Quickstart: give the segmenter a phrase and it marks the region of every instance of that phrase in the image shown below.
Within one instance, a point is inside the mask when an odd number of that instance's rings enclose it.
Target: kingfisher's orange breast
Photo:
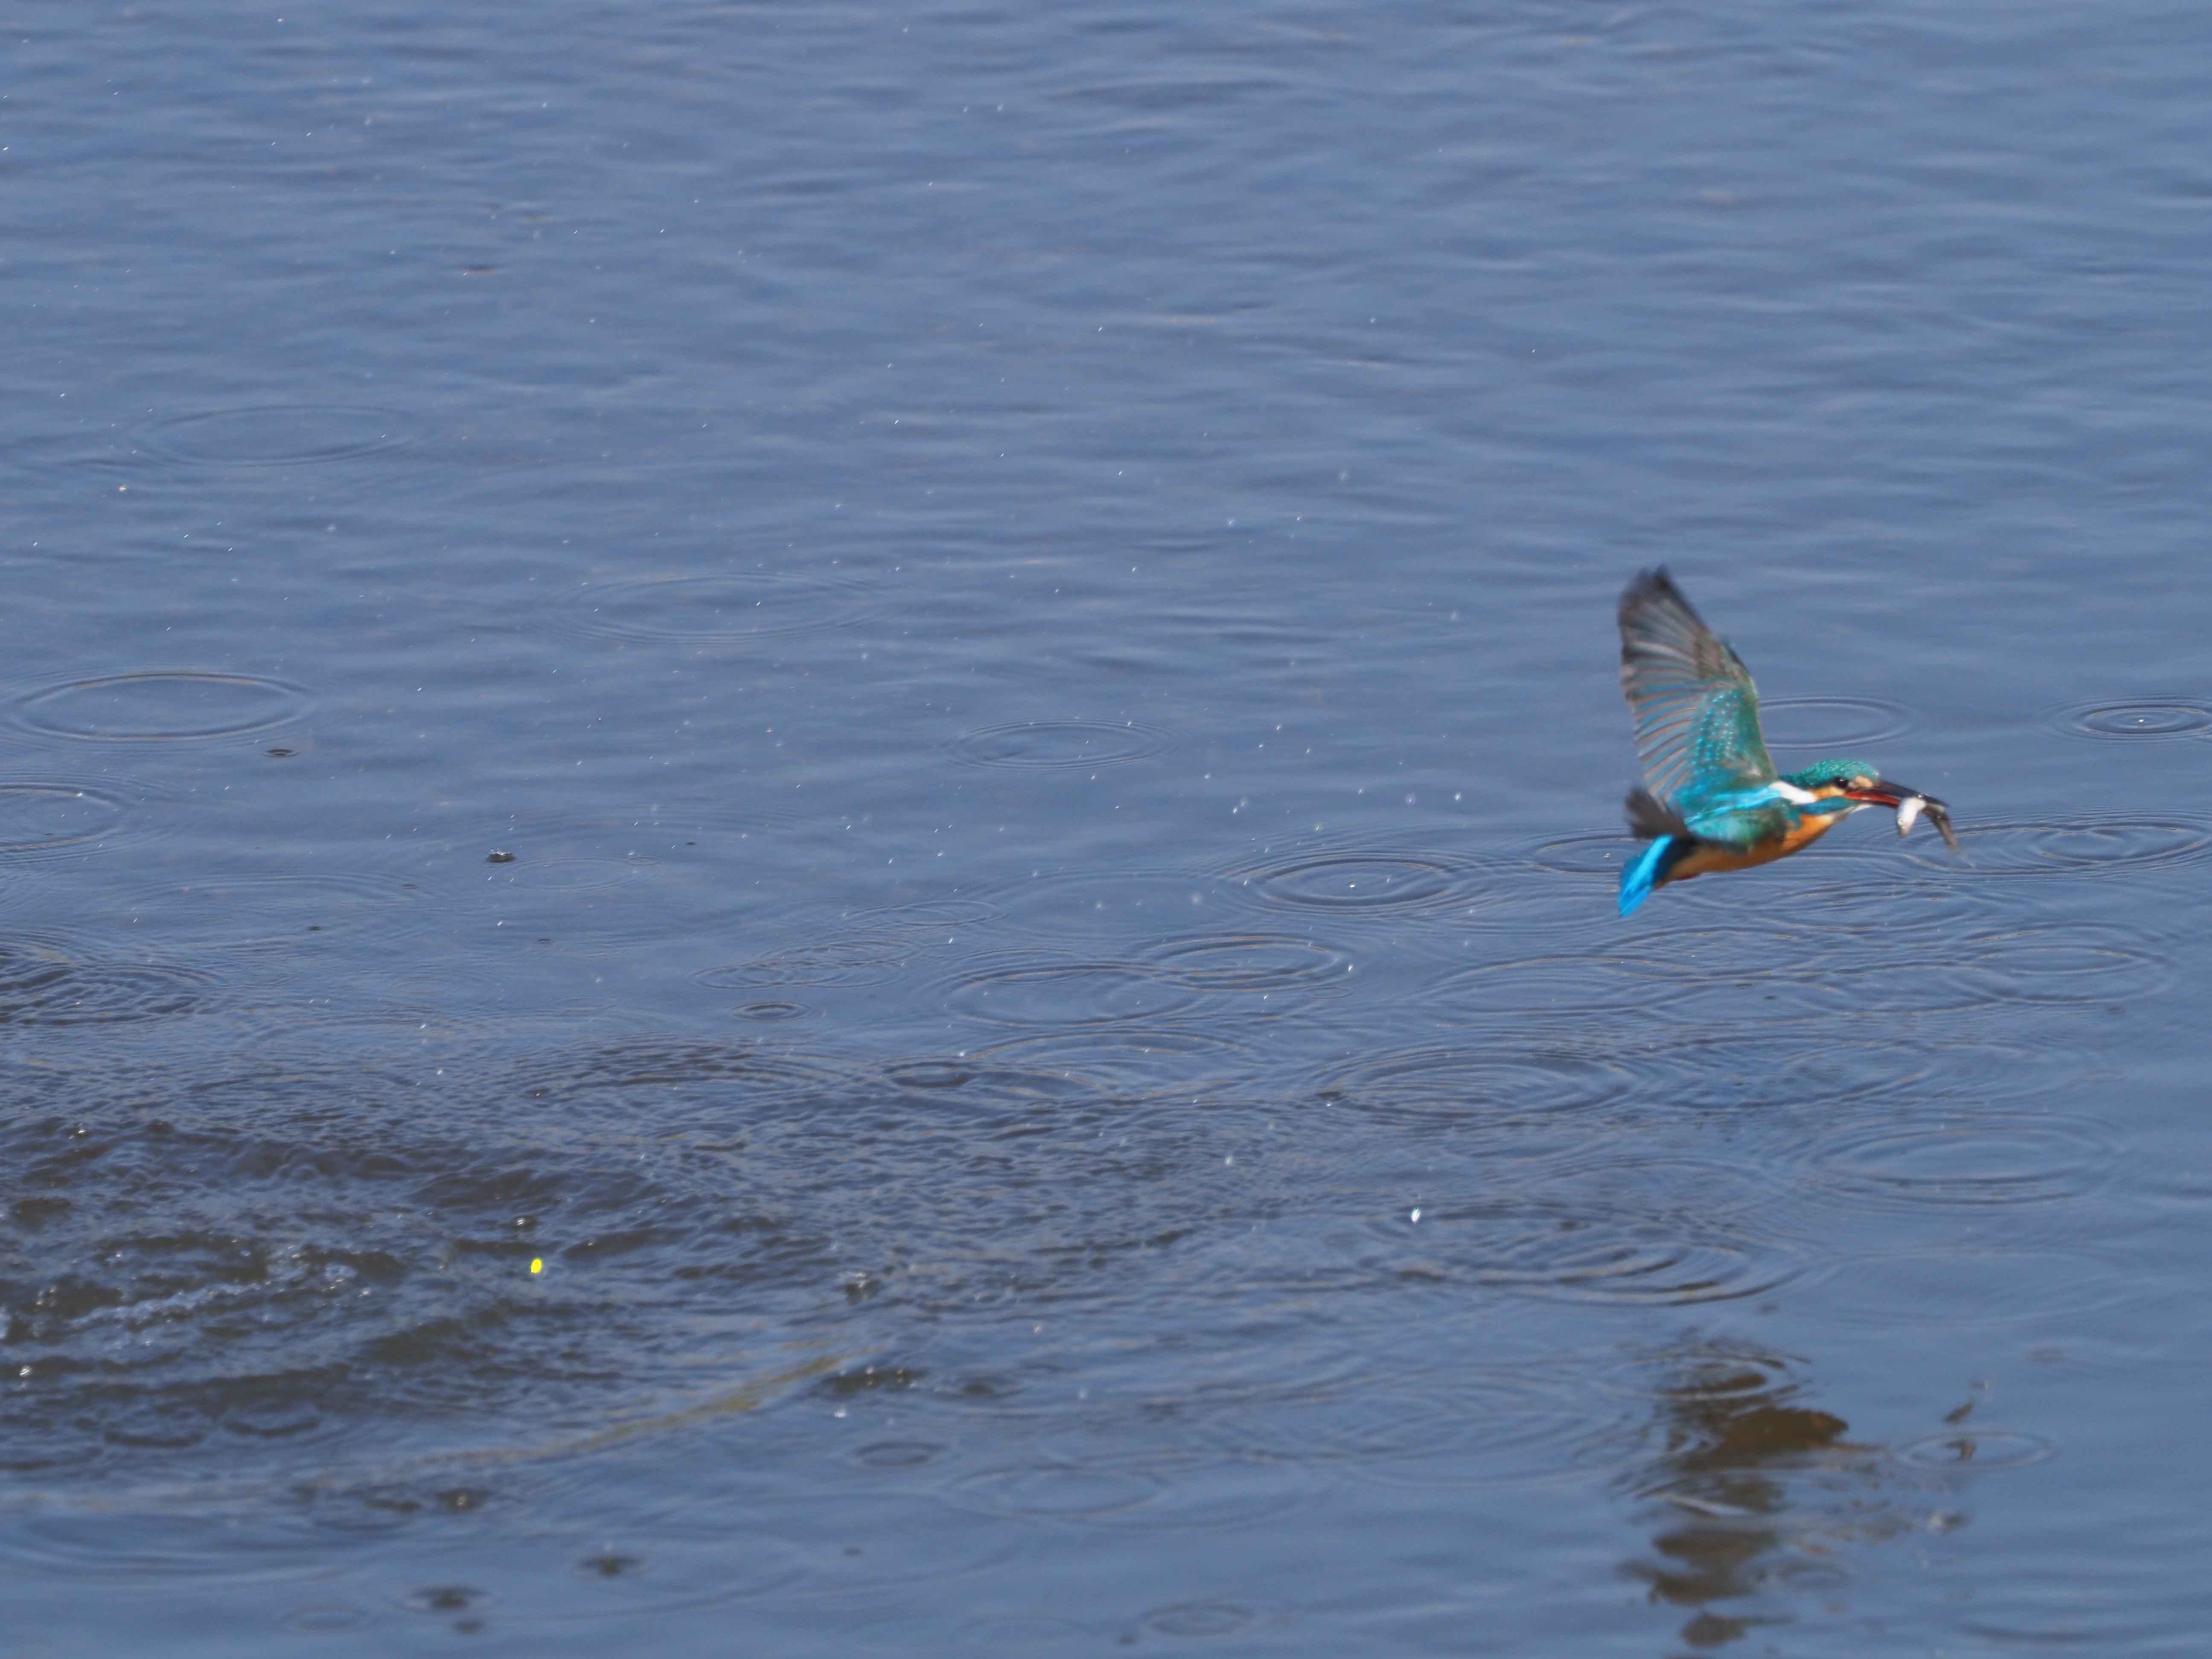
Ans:
[[[1670,871],[1664,884],[1692,878],[1700,874],[1753,867],[1793,854],[1822,836],[1836,820],[1833,815],[1822,814],[1803,817],[1782,836],[1741,851],[1707,843],[1698,847]]]

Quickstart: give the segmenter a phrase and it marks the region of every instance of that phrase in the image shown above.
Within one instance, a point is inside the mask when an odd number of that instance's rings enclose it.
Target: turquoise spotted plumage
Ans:
[[[1622,686],[1632,712],[1637,744],[1649,787],[1631,790],[1626,808],[1631,830],[1650,843],[1621,873],[1619,910],[1627,916],[1658,887],[1716,871],[1750,867],[1797,852],[1850,812],[1875,805],[1896,810],[1900,835],[1923,812],[1954,848],[1957,845],[1943,802],[1885,780],[1871,764],[1854,759],[1831,759],[1790,775],[1778,774],[1764,744],[1753,677],[1729,644],[1708,629],[1662,568],[1641,573],[1624,589],[1619,605]]]

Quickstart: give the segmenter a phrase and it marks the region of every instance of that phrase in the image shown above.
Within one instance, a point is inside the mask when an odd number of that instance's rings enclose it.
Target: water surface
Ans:
[[[1,427],[12,647],[0,695],[0,1603],[27,1650],[579,1652],[1788,1654],[2197,1650],[2209,1240],[2197,1021],[2212,866],[2202,606],[2205,46],[2193,17],[2148,5],[2046,18],[1996,5],[1656,8],[586,6],[518,19],[395,6],[22,9],[0,140],[17,373]],[[1612,912],[1631,754],[1610,610],[1630,572],[1664,559],[1756,670],[1784,763],[1856,751],[1955,805],[1966,856],[1862,817],[1791,862]]]

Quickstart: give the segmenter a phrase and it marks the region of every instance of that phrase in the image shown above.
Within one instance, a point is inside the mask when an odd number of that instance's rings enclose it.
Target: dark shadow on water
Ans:
[[[1800,1359],[1743,1343],[1692,1337],[1657,1355],[1654,1456],[1620,1478],[1650,1536],[1649,1547],[1621,1565],[1624,1576],[1645,1585],[1650,1604],[1685,1616],[1676,1637],[1688,1652],[1711,1652],[1805,1616],[1808,1601],[1832,1615],[1856,1577],[1856,1558],[1869,1547],[1911,1536],[1948,1534],[1969,1522],[1944,1484],[1920,1474],[1928,1465],[1885,1445],[1853,1438],[1846,1419],[1823,1407]],[[1961,1424],[1975,1407],[1972,1399],[1943,1419]]]

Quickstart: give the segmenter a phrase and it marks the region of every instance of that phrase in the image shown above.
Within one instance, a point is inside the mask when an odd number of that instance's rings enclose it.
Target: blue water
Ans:
[[[2201,1650],[2212,1223],[2197,992],[2212,976],[2212,687],[2203,659],[2209,48],[2194,13],[2138,4],[2049,15],[1988,4],[1403,7],[247,6],[21,6],[9,20],[0,155],[13,393],[0,410],[9,645],[0,701],[0,1609],[24,1653],[556,1652],[1860,1655]],[[1626,923],[1612,911],[1632,750],[1611,611],[1627,577],[1662,561],[1757,672],[1780,761],[1854,753],[1953,803],[1965,854],[1865,814],[1782,866],[1668,888]]]

